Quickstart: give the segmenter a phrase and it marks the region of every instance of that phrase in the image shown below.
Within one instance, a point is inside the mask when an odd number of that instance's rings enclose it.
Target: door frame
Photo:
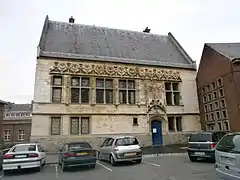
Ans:
[[[156,117],[151,118],[149,125],[150,125],[150,130],[152,142],[152,145],[157,145],[155,146],[159,145],[159,146],[163,145],[163,130],[164,124],[165,124],[163,120],[164,120],[163,117],[156,116]],[[153,141],[153,127],[152,126],[153,122],[159,122],[161,127],[160,126],[161,130],[160,128],[161,135],[160,136],[161,140],[161,144],[154,144]]]

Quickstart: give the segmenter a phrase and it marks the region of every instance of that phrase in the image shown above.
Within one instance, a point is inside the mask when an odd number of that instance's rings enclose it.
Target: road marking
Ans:
[[[56,175],[56,180],[58,177],[58,165],[56,163],[55,167]]]
[[[109,171],[111,171],[113,170],[104,165],[98,162],[96,163]]]
[[[153,163],[144,161],[143,163],[146,164],[158,167],[160,167],[160,165],[158,164]]]

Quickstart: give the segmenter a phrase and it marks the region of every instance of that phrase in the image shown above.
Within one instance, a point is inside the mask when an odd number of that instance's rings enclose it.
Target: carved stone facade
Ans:
[[[138,137],[142,145],[152,145],[151,121],[157,119],[162,122],[162,128],[163,144],[171,144],[185,142],[187,135],[193,131],[200,131],[200,125],[195,81],[196,71],[192,70],[178,69],[156,68],[145,66],[129,65],[117,63],[105,63],[86,61],[81,61],[81,63],[77,63],[73,61],[59,61],[47,59],[38,59],[36,70],[36,79],[34,96],[31,141],[39,141],[44,144],[47,149],[54,148],[65,141],[74,140],[86,140],[92,143],[95,147],[99,146],[104,138],[111,135],[130,134]],[[90,78],[90,100],[89,104],[71,104],[70,79],[71,76],[86,76]],[[115,90],[114,93],[114,100],[112,104],[96,104],[96,78],[105,77],[112,78]],[[136,104],[119,104],[119,85],[118,83],[120,79],[134,79],[136,84]],[[166,101],[165,82],[178,82],[181,96],[181,104],[176,106],[167,106]],[[70,117],[89,117],[89,134],[71,135]],[[59,75],[63,76],[63,81],[62,102],[57,104],[51,102],[51,84],[53,75]],[[169,132],[168,125],[168,116],[181,116],[182,120],[182,131],[178,132]],[[61,116],[61,131],[60,135],[51,135],[50,131],[51,125],[51,116]],[[133,125],[133,118],[138,119],[138,125]],[[80,122],[86,125],[86,120]]]

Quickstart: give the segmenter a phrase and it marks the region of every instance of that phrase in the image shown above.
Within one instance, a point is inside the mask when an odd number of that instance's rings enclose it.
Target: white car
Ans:
[[[46,155],[43,149],[40,144],[36,143],[29,143],[27,144],[18,144],[12,147],[3,157],[3,163],[2,167],[4,172],[11,170],[17,170],[29,168],[35,168],[39,171],[41,171],[41,168],[44,164],[45,166],[46,159]]]

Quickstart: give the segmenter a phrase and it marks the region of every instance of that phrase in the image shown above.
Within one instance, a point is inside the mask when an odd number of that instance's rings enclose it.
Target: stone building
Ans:
[[[3,122],[3,138],[6,143],[11,143],[28,142],[30,141],[31,129],[32,111],[32,105],[30,104],[18,104],[10,103],[5,106],[5,108]]]
[[[240,76],[240,65],[239,61],[240,57],[240,43],[209,43],[205,45],[203,51],[196,80],[199,100],[200,116],[201,121],[202,129],[213,130],[239,131],[240,127],[239,119],[240,119]]]
[[[3,116],[4,112],[4,107],[6,103],[7,105],[7,102],[0,100],[0,137],[2,137],[2,127],[3,117],[4,115]]]
[[[176,40],[170,32],[167,36],[152,34],[147,31],[143,32],[138,32],[93,26],[76,24],[71,17],[68,22],[51,21],[47,16],[43,28],[38,50],[35,80],[31,140],[43,143],[46,148],[54,147],[53,144],[57,144],[70,140],[85,140],[91,142],[94,146],[98,146],[104,137],[111,135],[130,134],[138,137],[142,145],[156,145],[186,142],[186,135],[190,132],[200,130],[199,114],[195,79],[196,75],[196,65]]]

